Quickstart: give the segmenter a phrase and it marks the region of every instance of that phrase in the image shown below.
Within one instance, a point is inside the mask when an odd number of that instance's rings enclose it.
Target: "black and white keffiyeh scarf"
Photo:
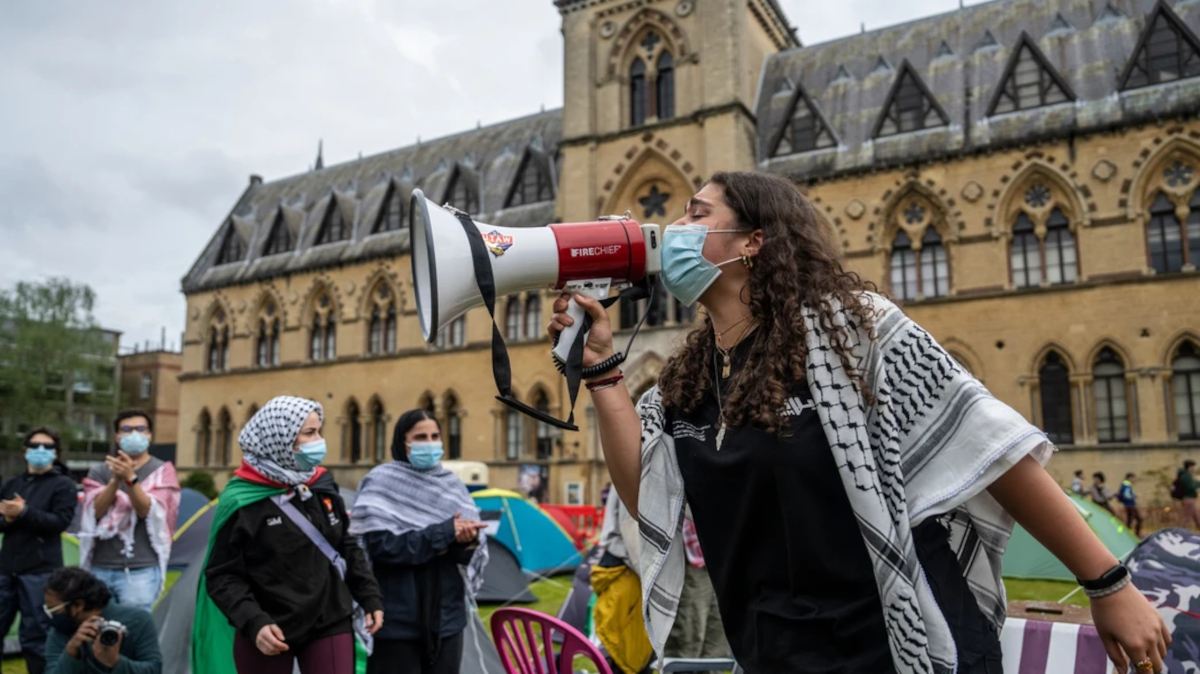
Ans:
[[[419,470],[407,462],[394,461],[374,467],[362,480],[351,512],[350,534],[360,536],[373,531],[384,531],[399,535],[424,529],[446,521],[459,512],[462,519],[479,520],[480,513],[462,481],[453,473],[439,464],[431,470]],[[473,600],[483,582],[483,571],[488,559],[486,536],[481,530],[478,538],[479,544],[463,572],[468,592]]]
[[[309,483],[317,469],[303,470],[295,460],[294,444],[309,414],[315,411],[323,422],[323,407],[315,401],[291,396],[280,396],[272,399],[256,412],[239,434],[238,440],[243,452],[244,461],[264,476],[276,482],[292,487]]]
[[[894,665],[898,674],[948,674],[957,671],[956,646],[917,558],[911,529],[930,517],[942,517],[967,582],[986,616],[999,628],[1007,612],[1000,562],[1015,522],[985,489],[1028,454],[1044,465],[1054,450],[1046,436],[1010,407],[996,399],[925,332],[887,299],[869,294],[876,316],[873,332],[855,326],[851,315],[834,302],[835,322],[876,400],[869,406],[843,366],[815,310],[805,307],[808,386],[875,571]],[[642,426],[642,474],[639,493],[640,566],[643,583],[643,610],[648,634],[656,652],[661,654],[676,615],[686,564],[681,528],[687,504],[672,437],[665,428],[661,392],[655,387],[637,404]]]

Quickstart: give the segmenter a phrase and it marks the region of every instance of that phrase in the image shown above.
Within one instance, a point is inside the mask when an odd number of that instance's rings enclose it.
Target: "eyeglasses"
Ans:
[[[35,450],[41,448],[52,451],[56,451],[59,447],[55,444],[49,443],[39,443],[37,444],[28,444],[24,447],[29,450]]]
[[[126,425],[120,427],[119,430],[120,433],[129,433],[135,431],[141,433],[145,433],[149,431],[148,425],[130,426]]]
[[[43,604],[42,608],[46,616],[50,618],[53,618],[55,614],[61,611],[67,606],[69,602],[65,602],[55,607],[51,608],[44,604]]]

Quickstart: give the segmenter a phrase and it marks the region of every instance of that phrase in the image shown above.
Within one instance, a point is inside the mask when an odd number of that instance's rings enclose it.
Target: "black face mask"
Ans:
[[[69,636],[74,634],[78,628],[72,616],[67,611],[65,607],[62,611],[52,616],[51,621],[51,627],[63,634]]]

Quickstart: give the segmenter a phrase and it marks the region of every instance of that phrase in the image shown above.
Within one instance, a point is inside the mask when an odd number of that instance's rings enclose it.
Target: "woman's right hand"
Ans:
[[[272,624],[263,627],[259,632],[256,638],[256,646],[264,655],[273,656],[289,650],[282,632],[277,625]]]
[[[590,367],[603,362],[614,355],[612,325],[607,311],[596,299],[577,293],[573,299],[592,317],[592,323],[585,346],[583,356],[583,367]],[[563,293],[556,300],[553,306],[554,314],[548,327],[547,332],[553,341],[563,329],[574,324],[574,319],[567,312],[572,295]]]

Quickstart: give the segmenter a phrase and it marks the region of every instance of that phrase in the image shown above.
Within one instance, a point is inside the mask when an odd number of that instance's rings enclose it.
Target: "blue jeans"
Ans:
[[[14,575],[0,573],[0,638],[7,634],[19,609],[21,616],[19,631],[19,640],[28,671],[34,674],[40,674],[44,669],[44,647],[49,621],[42,608],[44,590],[51,572]]]
[[[112,593],[114,601],[120,605],[139,608],[151,613],[162,585],[162,574],[158,566],[133,569],[113,569],[93,567],[90,571],[97,578],[106,584]]]

